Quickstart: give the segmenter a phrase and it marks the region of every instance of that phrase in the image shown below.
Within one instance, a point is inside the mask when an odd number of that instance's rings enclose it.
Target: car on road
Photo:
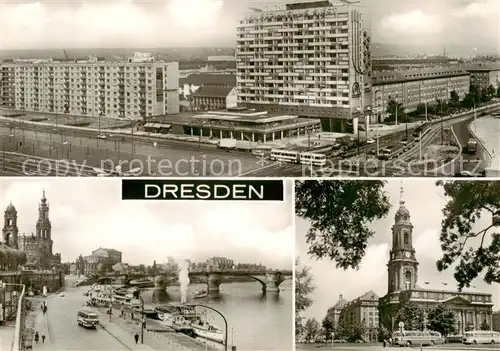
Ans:
[[[107,136],[104,134],[98,134],[97,137],[99,139],[107,139]]]
[[[59,296],[61,297],[65,297],[65,294],[64,293],[60,293]]]
[[[367,139],[366,143],[369,144],[374,144],[376,141],[373,139]]]

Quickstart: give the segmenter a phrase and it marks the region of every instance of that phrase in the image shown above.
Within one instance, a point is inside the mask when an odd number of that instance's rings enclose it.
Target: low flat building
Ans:
[[[476,86],[482,89],[487,89],[490,85],[496,88],[500,87],[500,63],[482,63],[466,67],[466,69],[471,75],[471,84]]]
[[[205,73],[191,74],[185,78],[181,78],[179,81],[179,94],[183,95],[186,98],[188,98],[201,87],[236,87],[236,74],[218,73],[210,73]]]
[[[458,64],[459,62],[458,60],[445,57],[423,57],[419,58],[415,57],[381,57],[373,58],[372,64],[374,71],[382,71],[399,69],[400,70],[405,70],[419,68],[426,68],[445,67]]]
[[[240,108],[234,108],[221,111],[209,111],[205,113],[195,114],[184,120],[172,122],[173,130],[177,127],[182,127],[181,133],[193,136],[209,137],[215,139],[231,138],[242,141],[266,143],[280,139],[299,136],[321,131],[321,122],[319,119],[299,118],[298,116],[290,115],[271,114],[264,111],[260,112],[252,109]]]
[[[387,111],[387,106],[391,100],[402,103],[407,113],[416,110],[420,104],[431,104],[436,103],[436,99],[440,99],[443,101],[449,100],[451,91],[456,91],[461,100],[468,93],[471,80],[470,73],[459,67],[449,67],[447,68],[431,68],[417,69],[405,71],[391,71],[375,72],[372,81],[373,88],[372,103],[372,111],[379,121],[383,121],[388,116]]]
[[[353,325],[362,326],[364,331],[363,340],[366,342],[376,342],[378,338],[379,315],[378,308],[378,304],[379,296],[371,290],[344,305],[339,317],[339,322],[344,323],[344,325]]]
[[[193,93],[191,98],[191,102],[192,110],[196,111],[217,110],[237,107],[237,93],[236,88],[232,87],[221,87],[203,86]]]

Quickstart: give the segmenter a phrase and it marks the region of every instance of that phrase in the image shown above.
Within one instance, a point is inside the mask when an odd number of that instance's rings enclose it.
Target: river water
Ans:
[[[486,116],[477,119],[471,123],[471,130],[485,147],[488,151],[491,156],[491,163],[489,168],[490,168],[500,174],[500,118]]]
[[[263,294],[261,284],[257,282],[224,284],[220,286],[219,296],[192,300],[190,298],[192,292],[206,288],[206,284],[197,284],[189,285],[188,294],[188,302],[207,305],[220,311],[226,318],[228,322],[228,346],[236,346],[237,350],[293,350],[293,290],[291,281],[286,281],[281,285],[279,294],[273,293]],[[170,285],[165,293],[149,289],[144,290],[140,293],[146,304],[151,303],[159,304],[174,301],[180,302],[181,298],[179,287]],[[208,322],[224,330],[223,320],[215,312],[207,311]]]

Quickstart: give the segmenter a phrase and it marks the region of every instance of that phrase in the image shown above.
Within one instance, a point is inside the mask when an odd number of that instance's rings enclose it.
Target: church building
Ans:
[[[11,202],[7,207],[4,213],[4,226],[2,230],[3,243],[8,246],[15,249],[19,249],[25,252],[27,256],[27,266],[44,269],[50,268],[60,264],[61,260],[60,254],[53,254],[53,242],[51,238],[51,223],[49,217],[49,207],[44,190],[41,201],[39,205],[38,218],[36,224],[36,232],[29,235],[19,235],[18,224],[18,214],[16,209]]]
[[[398,329],[396,322],[398,311],[407,304],[412,303],[424,310],[429,310],[442,303],[455,313],[457,335],[469,330],[478,330],[485,325],[492,327],[492,310],[493,306],[492,295],[487,293],[462,291],[462,292],[446,290],[442,282],[443,288],[433,286],[424,280],[423,285],[419,285],[418,268],[419,264],[413,244],[413,226],[410,219],[410,214],[402,198],[403,191],[401,189],[401,199],[399,208],[395,215],[395,220],[392,230],[392,245],[388,265],[388,291],[386,295],[379,299],[379,313],[380,323],[391,332]]]

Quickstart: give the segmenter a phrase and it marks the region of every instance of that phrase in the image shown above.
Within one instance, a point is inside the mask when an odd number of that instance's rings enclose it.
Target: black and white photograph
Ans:
[[[181,351],[226,350],[293,350],[293,265],[294,259],[293,204],[293,181],[285,182],[285,200],[272,202],[200,201],[166,201],[122,200],[122,184],[119,179],[29,178],[3,178],[0,182],[0,203],[3,207],[2,234],[0,246],[0,336],[2,350],[176,350]]]
[[[497,350],[500,342],[500,233],[500,181],[436,181],[424,179],[399,181],[394,179],[386,182],[373,180],[325,180],[296,182],[296,319],[295,330],[297,350],[334,350],[343,351],[396,350],[402,346],[446,350]]]
[[[494,177],[499,175],[500,91],[499,3],[495,0],[438,1],[349,0],[285,0],[266,2],[255,0],[110,0],[104,1],[2,0],[0,31],[0,133],[2,149],[1,176],[36,176],[289,177],[395,177]]]

